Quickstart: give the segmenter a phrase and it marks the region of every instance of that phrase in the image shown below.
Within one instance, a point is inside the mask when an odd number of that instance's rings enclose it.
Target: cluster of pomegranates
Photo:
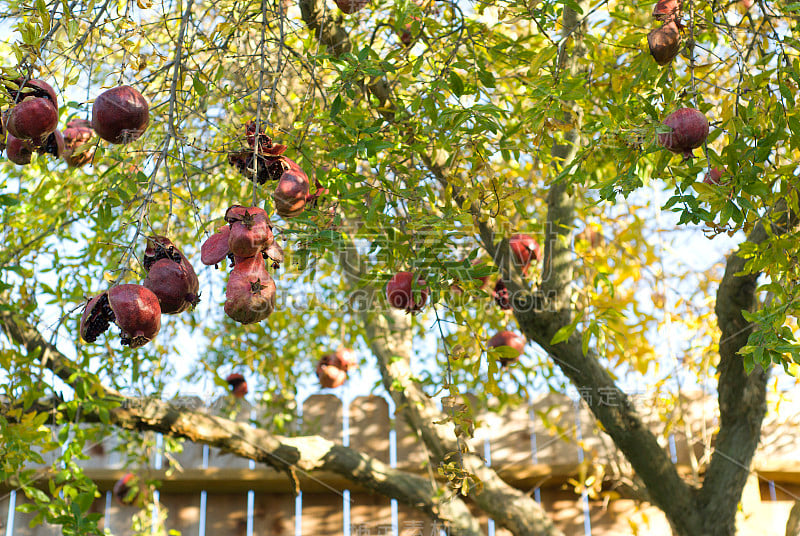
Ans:
[[[87,342],[92,343],[114,323],[118,326],[121,332],[121,343],[135,349],[153,340],[160,329],[160,314],[177,314],[194,307],[199,301],[199,281],[189,261],[170,240],[162,236],[148,237],[142,263],[147,275],[142,285],[134,284],[123,284],[115,286],[103,293],[90,299],[84,308],[80,326],[81,337]]]
[[[41,80],[4,80],[5,87],[15,104],[3,114],[0,123],[0,150],[5,149],[9,160],[19,165],[29,164],[33,153],[48,154],[65,160],[72,168],[91,162],[94,152],[90,144],[94,131],[103,139],[115,144],[124,144],[139,138],[149,124],[149,107],[147,102],[137,90],[128,86],[121,86],[109,89],[97,97],[92,108],[92,121],[74,119],[68,122],[63,133],[58,130],[58,100],[54,89],[47,83]]]
[[[679,19],[682,0],[659,0],[654,8],[653,15],[654,19],[661,22],[661,26],[651,31],[647,36],[650,54],[659,65],[665,65],[669,63],[677,56],[680,49],[681,39],[680,33],[682,26]]]
[[[226,257],[230,259],[232,267],[226,289],[225,314],[244,325],[259,322],[267,318],[275,308],[276,298],[276,286],[265,265],[267,258],[272,261],[273,268],[277,268],[283,260],[283,249],[275,242],[267,212],[258,207],[244,207],[240,205],[233,205],[226,211],[225,218],[227,224],[221,227],[201,245],[201,262],[206,265],[217,265]]]

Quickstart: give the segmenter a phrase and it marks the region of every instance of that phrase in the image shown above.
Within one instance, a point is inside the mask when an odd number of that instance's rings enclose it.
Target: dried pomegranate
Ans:
[[[342,12],[347,14],[351,14],[361,10],[367,5],[369,0],[335,0],[336,4]]]
[[[228,242],[228,250],[236,257],[252,257],[267,249],[269,245],[273,243],[273,236],[268,216],[264,210],[258,207],[245,207],[238,205],[233,205],[226,211],[225,219],[230,226],[230,230]]]
[[[219,263],[228,256],[230,252],[228,244],[230,235],[231,227],[228,225],[221,227],[202,244],[201,249],[201,262],[206,265],[215,265]]]
[[[49,98],[29,97],[18,103],[9,111],[6,122],[6,128],[9,133],[20,139],[27,140],[32,140],[37,143],[56,129],[58,121],[58,110]]]
[[[160,318],[161,312],[158,300],[155,294],[144,286],[132,284],[124,284],[112,288],[108,291],[89,300],[84,310],[81,320],[81,337],[88,343],[94,342],[98,336],[107,330],[112,321],[121,329],[121,343],[132,348],[140,347],[153,339],[160,329]]]
[[[7,143],[6,154],[8,159],[12,162],[19,165],[26,165],[30,163],[34,148],[29,141],[21,140],[9,133],[7,136]]]
[[[92,161],[94,154],[94,147],[83,147],[89,144],[94,134],[89,121],[82,119],[73,119],[67,123],[66,127],[63,133],[65,144],[64,158],[70,167],[80,167]]]
[[[345,369],[341,367],[338,361],[333,354],[325,354],[320,360],[315,371],[321,386],[325,388],[335,388],[344,384],[347,378],[347,373]]]
[[[386,293],[388,299],[391,306],[398,309],[402,309],[409,313],[414,313],[420,311],[427,301],[428,291],[425,280],[421,278],[416,278],[416,284],[412,285],[413,276],[410,272],[402,271],[394,275],[387,284]]]
[[[692,158],[692,151],[703,144],[709,134],[709,123],[705,116],[698,110],[691,108],[682,108],[670,114],[662,123],[671,128],[671,132],[657,134],[659,143],[671,152],[681,154],[685,160]]]
[[[232,394],[237,398],[243,398],[248,392],[248,387],[246,382],[244,378],[241,374],[237,373],[232,373],[227,376],[225,380],[229,385],[232,391]]]
[[[274,201],[277,214],[284,218],[292,218],[297,216],[303,212],[306,202],[309,197],[309,182],[308,178],[304,172],[298,168],[294,168],[285,171],[281,176],[275,189],[272,195]]]
[[[226,287],[226,301],[223,309],[229,317],[243,324],[248,324],[258,322],[267,318],[275,308],[276,287],[274,282],[265,268],[263,259],[259,256],[245,258],[237,258]]]
[[[510,347],[517,355],[513,357],[500,357],[501,366],[505,366],[514,361],[522,354],[526,341],[524,337],[510,331],[505,330],[497,333],[489,339],[488,344],[489,348]]]
[[[145,131],[149,123],[149,107],[148,103],[141,93],[132,87],[123,85],[109,89],[102,93],[96,98],[92,108],[92,127],[99,136],[105,140],[115,144],[122,144],[131,142],[139,138]]]
[[[672,61],[678,54],[681,45],[680,30],[677,22],[670,20],[659,28],[652,30],[648,35],[648,42],[650,54],[659,65],[665,65]]]
[[[143,259],[143,265],[148,274],[143,285],[149,289],[158,297],[162,314],[176,314],[195,307],[199,302],[199,282],[196,274],[191,264],[177,247],[168,239],[162,236],[148,237]]]
[[[286,151],[287,147],[286,145],[278,144],[273,143],[272,138],[264,133],[264,129],[258,129],[255,121],[251,121],[246,124],[246,138],[251,149],[254,149],[256,145],[256,137],[258,140],[258,153],[260,154],[277,156],[282,154]]]

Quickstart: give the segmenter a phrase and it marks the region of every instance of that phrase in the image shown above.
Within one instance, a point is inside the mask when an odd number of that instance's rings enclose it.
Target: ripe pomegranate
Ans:
[[[132,87],[123,85],[109,89],[102,93],[96,98],[92,108],[92,127],[102,139],[115,144],[122,144],[131,142],[139,138],[145,131],[149,123],[149,107],[148,103],[141,93]]]
[[[656,4],[653,11],[653,16],[656,20],[661,21],[673,20],[679,15],[679,11],[682,3],[678,0],[659,0]]]
[[[143,265],[148,274],[143,285],[152,291],[158,298],[162,314],[176,314],[195,307],[199,302],[199,282],[196,274],[191,264],[177,247],[168,238],[161,236],[153,236],[147,238],[147,245],[143,258]]]
[[[412,286],[413,276],[411,272],[401,271],[394,275],[387,284],[386,291],[387,297],[391,306],[398,309],[402,309],[409,313],[415,313],[421,310],[426,303],[429,290],[426,285],[426,281],[421,278],[416,278],[416,283]]]
[[[268,216],[264,210],[258,207],[251,207],[247,208],[240,205],[233,205],[226,211],[225,219],[230,226],[230,230],[228,242],[228,249],[234,256],[243,257],[252,257],[265,250],[274,241]]]
[[[647,39],[650,53],[658,65],[662,66],[671,62],[679,53],[681,43],[680,30],[676,21],[670,20],[660,27],[649,32]]]
[[[6,123],[6,128],[9,133],[20,139],[27,140],[32,140],[37,143],[56,129],[58,122],[58,110],[49,98],[29,97],[19,102],[9,111]]]
[[[7,143],[6,154],[8,159],[12,162],[19,165],[26,165],[30,163],[33,152],[33,147],[29,141],[21,140],[9,133],[7,136]]]
[[[297,167],[283,172],[272,195],[276,211],[282,218],[292,218],[297,216],[303,212],[306,202],[309,198],[309,180],[305,173]]]
[[[130,506],[138,502],[140,495],[138,480],[132,473],[127,473],[114,484],[113,491],[113,495],[116,501],[122,506]]]
[[[335,388],[344,384],[347,378],[347,373],[345,368],[341,367],[339,361],[334,356],[334,354],[325,354],[320,360],[315,370],[317,376],[321,386],[325,388]]]
[[[514,255],[517,264],[521,266],[522,273],[527,273],[527,270],[532,260],[541,261],[541,252],[540,247],[537,241],[529,235],[525,234],[514,234],[509,240],[509,245]]]
[[[232,394],[237,398],[243,398],[248,392],[248,388],[247,383],[242,375],[238,373],[232,373],[227,376],[225,380],[229,385],[232,391]]]
[[[715,186],[721,184],[721,177],[727,172],[726,168],[713,167],[706,175],[703,181],[704,183]]]
[[[369,0],[335,0],[336,3],[340,10],[346,14],[351,14],[361,10],[367,5]]]
[[[67,123],[66,127],[63,133],[66,149],[65,148],[64,158],[70,167],[80,167],[92,161],[94,154],[94,147],[83,147],[90,143],[94,133],[88,120],[80,119],[73,119]]]
[[[201,245],[201,262],[206,265],[215,265],[219,263],[228,256],[230,252],[228,243],[231,229],[229,225],[222,226]]]
[[[505,367],[510,363],[517,360],[522,353],[526,342],[525,338],[513,332],[506,330],[497,333],[489,339],[488,344],[489,348],[509,347],[515,351],[516,355],[513,357],[501,357],[499,358],[501,365]]]
[[[510,310],[512,307],[510,301],[510,295],[508,290],[502,278],[499,278],[496,283],[494,289],[492,293],[493,298],[499,307],[504,310]]]
[[[681,108],[672,113],[662,123],[671,128],[671,132],[657,134],[659,143],[671,152],[683,155],[684,161],[693,157],[692,151],[703,144],[709,133],[709,123],[705,116],[698,110],[691,108]]]
[[[264,266],[264,262],[260,256],[245,258],[237,258],[226,287],[226,301],[223,309],[229,317],[243,324],[248,324],[258,322],[267,318],[275,308],[276,287],[274,282]]]
[[[326,364],[332,365],[338,367],[346,372],[358,366],[358,360],[354,350],[341,346],[334,352],[325,354],[322,359]]]
[[[154,338],[160,329],[160,321],[161,311],[158,300],[155,294],[144,286],[132,284],[123,284],[112,288],[108,291],[89,300],[84,310],[81,320],[81,336],[86,342],[93,343],[99,335],[107,330],[111,322],[115,322],[121,331],[121,344],[136,348],[142,346]]]

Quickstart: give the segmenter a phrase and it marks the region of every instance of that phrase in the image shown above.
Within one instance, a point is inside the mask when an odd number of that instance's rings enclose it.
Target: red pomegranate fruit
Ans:
[[[92,127],[102,139],[114,144],[125,144],[136,140],[143,134],[149,123],[149,104],[139,91],[129,86],[123,85],[106,90],[97,97],[92,107]]]
[[[369,0],[335,0],[336,4],[341,11],[346,14],[351,14],[359,11],[367,5]]]
[[[341,346],[334,352],[323,355],[322,361],[327,364],[338,367],[346,372],[358,366],[358,360],[354,350]]]
[[[19,102],[9,111],[6,123],[6,128],[9,133],[20,139],[27,140],[32,140],[37,143],[55,130],[58,123],[58,110],[50,99],[34,97]]]
[[[228,243],[229,241],[231,228],[228,224],[219,228],[215,233],[205,240],[201,247],[201,262],[206,265],[215,265],[219,263],[228,256],[230,252]]]
[[[506,330],[497,333],[489,339],[488,346],[491,348],[510,347],[517,354],[512,357],[499,357],[502,366],[506,366],[510,363],[517,360],[522,353],[526,342],[525,338],[513,332]]]
[[[492,295],[494,300],[499,307],[504,310],[510,310],[512,307],[510,301],[510,295],[508,290],[502,278],[499,278],[496,283]]]
[[[191,264],[178,248],[168,239],[162,236],[153,236],[147,238],[147,246],[144,253],[143,262],[147,275],[143,285],[152,291],[158,298],[162,314],[178,314],[196,306],[199,302],[199,282],[196,274]]]
[[[140,492],[137,478],[131,473],[127,473],[115,483],[112,494],[119,505],[124,506],[130,506],[135,504],[138,500],[140,496]]]
[[[533,260],[537,261],[541,260],[541,251],[538,243],[532,236],[525,234],[514,234],[509,240],[509,245],[513,253],[517,263],[520,266],[523,273],[527,273],[527,269]]]
[[[679,53],[681,43],[680,30],[677,24],[674,20],[670,20],[660,27],[649,32],[647,39],[650,53],[658,65],[662,66],[671,62]]]
[[[9,133],[7,136],[7,141],[6,154],[8,159],[12,162],[19,165],[26,165],[30,163],[33,152],[33,148],[29,141],[21,140]]]
[[[347,374],[346,369],[342,368],[332,354],[327,354],[320,359],[315,371],[321,386],[325,388],[335,388],[344,384],[347,379]]]
[[[304,172],[297,168],[284,171],[280,178],[272,196],[277,214],[284,218],[292,218],[298,216],[305,208],[306,202],[309,197],[309,182],[308,178]]]
[[[240,399],[244,397],[248,392],[248,388],[247,383],[242,375],[238,373],[231,373],[226,377],[225,381],[229,384],[232,393],[235,397]]]
[[[94,133],[88,120],[80,119],[73,119],[67,123],[66,127],[63,132],[63,136],[65,143],[65,147],[64,158],[70,167],[79,167],[91,162],[94,155],[94,147],[86,147],[90,143]]]
[[[709,134],[709,123],[705,116],[698,110],[691,108],[681,108],[669,115],[662,123],[671,128],[671,132],[662,133],[658,134],[659,143],[671,152],[683,155],[684,161],[693,157],[692,151],[703,144]]]
[[[112,288],[108,291],[89,300],[84,310],[81,320],[81,336],[86,342],[93,343],[99,335],[107,330],[111,322],[115,322],[121,331],[121,344],[136,348],[142,346],[153,339],[160,329],[160,320],[161,312],[159,302],[155,294],[144,286],[133,284],[123,284]]]
[[[394,275],[387,284],[386,289],[386,294],[391,306],[397,309],[402,309],[409,313],[415,313],[421,310],[426,303],[429,290],[426,285],[426,281],[421,278],[417,278],[415,284],[412,284],[414,277],[411,272],[401,271]]]
[[[721,179],[723,175],[727,173],[726,168],[713,167],[705,176],[703,182],[710,185],[716,186],[721,184]]]
[[[226,287],[226,301],[224,307],[225,312],[229,317],[238,322],[244,324],[259,322],[267,318],[275,308],[276,292],[275,284],[265,267],[261,255],[247,258],[237,258]]]
[[[678,0],[659,0],[655,6],[652,14],[655,19],[661,21],[673,20],[679,15],[679,11],[682,3]]]
[[[268,216],[264,210],[258,207],[245,207],[238,205],[233,205],[226,211],[225,220],[229,224],[230,228],[228,243],[228,250],[236,257],[251,257],[257,255],[266,249],[274,241]]]

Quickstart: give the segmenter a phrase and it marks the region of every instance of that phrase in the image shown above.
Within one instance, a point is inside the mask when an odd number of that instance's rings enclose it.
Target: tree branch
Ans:
[[[448,492],[443,496],[436,482],[394,469],[376,459],[318,436],[286,437],[271,434],[264,430],[201,411],[196,411],[153,398],[128,398],[97,383],[98,402],[118,405],[109,410],[109,423],[124,429],[158,432],[171,437],[181,438],[218,448],[245,458],[264,463],[280,471],[330,471],[370,490],[400,501],[448,523],[455,535],[476,536],[481,535],[479,525],[466,506],[458,497]],[[40,335],[37,330],[16,314],[0,310],[0,328],[17,344],[26,348],[30,354],[37,355],[44,365],[69,384],[74,382],[81,370]],[[98,403],[83,406],[81,413],[83,419],[99,421]]]
[[[704,513],[706,533],[711,534],[728,534],[734,532],[735,513],[747,478],[754,453],[759,441],[761,425],[766,412],[766,385],[769,373],[758,366],[748,375],[745,371],[742,357],[737,353],[746,344],[754,326],[743,318],[742,311],[753,311],[757,308],[756,290],[759,273],[742,274],[746,260],[736,252],[728,257],[725,273],[718,289],[715,310],[721,332],[718,392],[720,415],[720,427],[714,451],[701,489],[698,495],[698,502]],[[796,218],[788,216],[786,202],[780,202],[767,217],[776,221],[772,225],[773,233],[785,232],[787,226],[796,225]],[[748,236],[747,243],[760,244],[768,238],[767,229],[760,221]]]

